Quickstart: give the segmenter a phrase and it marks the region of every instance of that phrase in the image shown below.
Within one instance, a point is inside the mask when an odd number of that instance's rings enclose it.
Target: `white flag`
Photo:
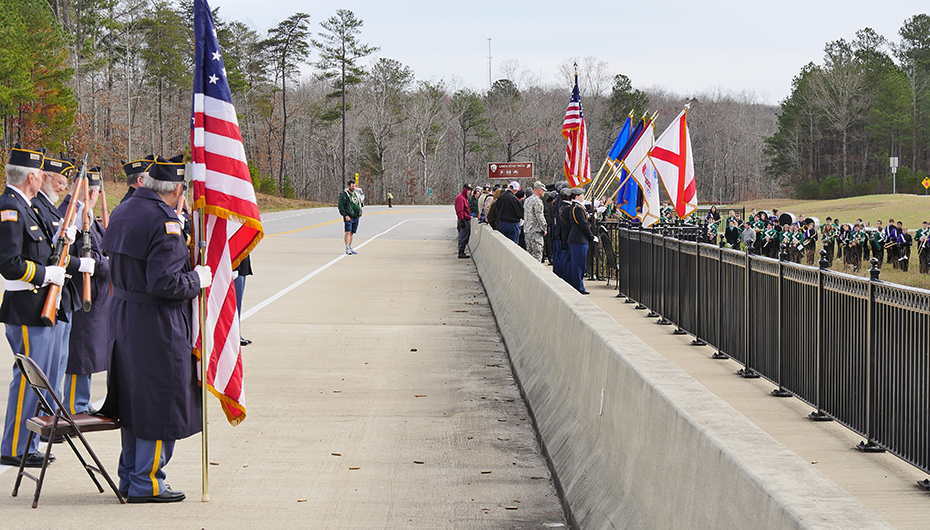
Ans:
[[[640,215],[643,227],[653,226],[659,219],[659,193],[657,176],[654,167],[647,155],[653,145],[654,139],[654,125],[651,120],[623,162],[623,166],[639,186],[643,193],[643,206]]]
[[[649,154],[655,168],[659,175],[679,218],[684,218],[695,210],[698,204],[697,200],[693,158],[690,136],[687,124],[687,109],[684,109],[659,137]]]

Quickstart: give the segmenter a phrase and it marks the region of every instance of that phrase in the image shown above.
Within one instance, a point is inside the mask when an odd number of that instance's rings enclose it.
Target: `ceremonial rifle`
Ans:
[[[89,206],[89,179],[84,178],[85,182],[83,186],[82,247],[82,251],[83,257],[92,258],[91,245],[92,247],[91,234],[91,227],[90,223],[93,213]],[[88,312],[92,309],[91,277],[90,273],[85,272],[83,275],[83,282],[82,305],[84,311]],[[77,201],[76,197],[72,196],[71,204]]]
[[[67,262],[70,246],[65,233],[67,228],[73,224],[76,213],[76,199],[87,179],[87,154],[85,154],[80,168],[79,175],[75,180],[71,195],[72,199],[69,205],[56,242],[50,262],[60,267],[64,268]],[[47,326],[55,326],[57,312],[60,305],[61,291],[62,287],[55,284],[50,284],[46,301],[44,305],[41,317],[43,324]]]
[[[103,178],[101,176],[100,191],[101,202],[102,212],[102,221],[103,229],[106,230],[109,224],[109,213],[108,211],[106,195],[103,182]]]

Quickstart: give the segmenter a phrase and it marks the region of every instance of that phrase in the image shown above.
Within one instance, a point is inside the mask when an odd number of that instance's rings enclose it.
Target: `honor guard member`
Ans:
[[[155,159],[154,155],[149,155],[143,158],[129,162],[122,161],[123,167],[129,188],[119,204],[123,203],[133,196],[134,192],[140,187],[143,187],[144,178],[148,173]]]
[[[112,290],[108,324],[108,342],[112,352],[108,383],[108,396],[101,412],[120,421],[122,446],[118,469],[120,491],[126,493],[130,503],[175,502],[185,499],[183,492],[171,490],[164,482],[164,466],[170,461],[176,441],[200,432],[202,405],[191,341],[192,307],[191,302],[212,280],[209,267],[199,266],[192,268],[176,207],[184,189],[184,165],[180,156],[170,160],[159,157],[129,201],[131,207],[115,209],[101,247],[109,258]]]
[[[90,211],[90,254],[95,263],[95,271],[91,279],[91,294],[92,306],[90,311],[76,310],[72,313],[68,356],[65,373],[63,399],[71,414],[90,413],[95,412],[90,405],[90,392],[91,374],[107,371],[109,366],[109,352],[106,347],[107,339],[107,319],[110,296],[109,263],[101,248],[104,231],[102,224],[92,215],[101,191],[100,167],[88,169],[88,203],[80,207]],[[77,290],[83,296],[84,274],[79,274],[71,279]],[[65,212],[73,198],[69,194],[59,206],[59,212]],[[75,245],[79,255],[84,255],[83,238],[78,238]],[[83,228],[83,217],[76,217],[76,223]]]
[[[924,274],[930,273],[930,244],[930,226],[927,221],[924,221],[921,228],[917,230],[916,237],[918,252],[917,250],[918,257],[919,273]]]
[[[567,239],[569,251],[569,257],[568,282],[582,294],[589,294],[583,283],[588,247],[592,242],[596,243],[598,240],[593,234],[588,223],[588,216],[587,211],[582,201],[584,192],[582,188],[572,188],[570,197],[572,202],[571,206],[567,209],[568,217],[569,235]]]
[[[43,326],[41,315],[51,282],[61,287],[65,282],[65,268],[48,264],[53,251],[51,237],[31,203],[43,184],[42,166],[45,156],[40,152],[23,149],[17,144],[12,150],[5,170],[6,188],[0,198],[0,273],[3,277],[5,291],[0,308],[0,322],[5,323],[5,334],[12,352],[27,355],[46,373],[51,369],[54,358],[54,328]],[[24,458],[26,467],[41,467],[43,459],[37,452],[39,440],[35,436],[30,447],[26,447],[27,431],[26,420],[34,415],[38,399],[28,386],[22,373],[14,366],[7,402],[3,435],[0,445],[0,463],[18,467]]]
[[[47,376],[55,392],[62,397],[62,386],[69,354],[70,335],[72,326],[71,322],[74,312],[81,309],[81,294],[75,286],[74,279],[81,272],[85,272],[81,267],[76,245],[71,244],[69,248],[69,256],[66,266],[66,281],[61,290],[61,297],[59,303],[59,312],[61,316],[54,327],[56,351],[54,355],[58,362],[53,365]],[[54,244],[62,230],[63,216],[55,206],[59,199],[59,195],[68,189],[68,179],[73,173],[75,168],[72,160],[64,159],[57,159],[46,156],[43,163],[44,183],[33,201],[33,205],[52,236]],[[68,240],[73,244],[78,230],[76,224],[66,228]],[[85,259],[85,267],[89,273],[93,273],[93,260]]]
[[[561,278],[570,283],[569,279],[571,262],[568,241],[571,229],[571,223],[569,217],[569,212],[572,206],[571,195],[573,190],[566,185],[561,191],[561,199],[558,212],[560,225],[560,241],[561,253],[560,264]]]

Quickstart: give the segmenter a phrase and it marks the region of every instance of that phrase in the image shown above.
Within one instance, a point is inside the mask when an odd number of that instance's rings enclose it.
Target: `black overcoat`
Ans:
[[[108,344],[112,351],[107,400],[101,412],[117,419],[138,438],[149,440],[177,440],[201,431],[201,398],[196,376],[196,360],[192,354],[191,331],[192,301],[200,291],[198,274],[192,271],[187,246],[175,211],[151,190],[139,188],[123,207],[115,209],[103,241],[103,248],[109,258],[113,293],[110,303]]]

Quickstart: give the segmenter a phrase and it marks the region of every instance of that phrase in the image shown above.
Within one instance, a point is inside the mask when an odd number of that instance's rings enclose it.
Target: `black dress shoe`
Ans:
[[[584,291],[580,291],[581,294],[586,295],[590,294],[590,292],[586,290],[582,290]]]
[[[152,496],[128,496],[127,500],[130,503],[170,503],[183,501],[186,497],[184,493],[180,491],[173,491],[170,487],[166,485],[166,489],[158,495]]]
[[[240,337],[240,345],[242,346],[246,346],[251,344],[252,342],[251,340]]]
[[[65,436],[60,434],[56,435],[53,443],[64,443],[65,441]],[[40,441],[46,443],[50,442],[48,436],[42,435],[40,437]]]
[[[24,467],[31,468],[37,468],[41,467],[44,459],[44,455],[40,453],[32,453],[26,457],[26,462]],[[0,464],[19,467],[21,463],[21,457],[7,456],[0,456]],[[49,462],[54,462],[55,458],[54,455],[50,455]]]

